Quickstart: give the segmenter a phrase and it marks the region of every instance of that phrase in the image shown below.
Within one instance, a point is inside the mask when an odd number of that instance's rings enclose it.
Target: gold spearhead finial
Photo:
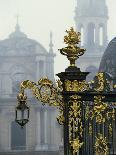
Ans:
[[[66,45],[67,43],[67,47],[60,49],[60,53],[63,55],[66,55],[68,59],[70,62],[70,66],[75,66],[75,62],[79,57],[80,56],[84,54],[85,50],[85,49],[79,47],[78,45],[80,41],[80,39],[81,33],[79,32],[74,31],[73,27],[71,27],[70,30],[66,30],[67,34],[68,35],[64,36],[64,41]]]

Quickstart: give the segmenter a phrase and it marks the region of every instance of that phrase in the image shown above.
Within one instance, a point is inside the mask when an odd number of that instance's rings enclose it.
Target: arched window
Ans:
[[[89,23],[88,26],[87,34],[87,38],[88,46],[93,46],[95,43],[95,25],[93,23]]]
[[[103,26],[100,26],[99,31],[99,45],[102,46],[103,46],[104,41],[103,40]]]

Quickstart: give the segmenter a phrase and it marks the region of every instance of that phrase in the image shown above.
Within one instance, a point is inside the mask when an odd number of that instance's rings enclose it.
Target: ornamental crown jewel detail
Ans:
[[[72,27],[71,26],[70,30],[66,30],[67,35],[65,36],[64,37],[64,41],[66,45],[67,43],[67,47],[60,49],[60,53],[63,55],[67,56],[67,57],[70,62],[70,66],[75,66],[75,61],[80,57],[78,56],[82,56],[85,52],[85,49],[83,48],[81,48],[77,45],[80,43],[81,37],[81,33],[79,32],[74,31],[74,28]]]

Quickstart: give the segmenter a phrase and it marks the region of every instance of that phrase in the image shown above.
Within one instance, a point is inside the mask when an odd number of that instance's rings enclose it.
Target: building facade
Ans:
[[[98,71],[99,65],[103,54],[107,45],[107,26],[108,14],[108,10],[106,4],[106,0],[77,0],[77,5],[75,11],[75,22],[77,31],[81,32],[81,42],[80,46],[86,48],[86,53],[79,59],[77,63],[83,71],[95,72],[94,73]],[[90,74],[89,76],[93,77],[94,75]]]
[[[0,152],[5,152],[21,150],[34,151],[58,151],[62,140],[60,127],[56,120],[57,111],[56,108],[47,106],[48,105],[42,106],[36,99],[32,98],[31,92],[27,91],[28,97],[29,95],[28,103],[30,106],[30,120],[28,124],[22,130],[15,122],[15,106],[17,105],[17,101],[16,97],[19,90],[19,85],[21,81],[28,79],[34,81],[38,81],[42,77],[47,77],[52,80],[54,80],[54,59],[55,55],[53,51],[52,34],[50,32],[50,37],[49,52],[38,42],[34,40],[28,38],[27,35],[21,32],[18,22],[16,26],[14,32],[9,35],[9,38],[0,41],[0,99]]]

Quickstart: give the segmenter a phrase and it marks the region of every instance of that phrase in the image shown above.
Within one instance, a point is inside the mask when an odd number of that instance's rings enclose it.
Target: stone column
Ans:
[[[47,143],[47,110],[45,108],[44,115],[44,124],[45,132],[44,130],[45,134],[44,132],[45,136],[45,140],[44,141],[46,145]]]
[[[41,139],[40,134],[40,126],[41,128],[40,124],[41,126],[40,121],[40,111],[37,111],[37,116],[36,114],[37,118],[36,120],[37,120],[36,133],[36,150],[40,150],[41,149],[40,142],[40,137]]]
[[[95,45],[98,46],[100,45],[100,32],[99,27],[100,29],[99,25],[96,24],[95,31]]]
[[[48,132],[47,119],[47,109],[45,109],[44,112],[44,142],[43,149],[46,150],[48,149],[48,137],[47,136]]]

